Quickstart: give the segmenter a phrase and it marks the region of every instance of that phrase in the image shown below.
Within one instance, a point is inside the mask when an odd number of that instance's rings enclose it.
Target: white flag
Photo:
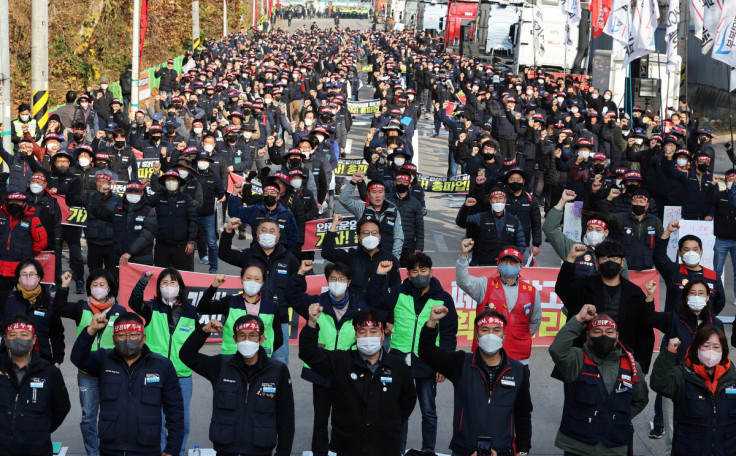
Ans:
[[[670,0],[667,17],[665,37],[667,48],[667,70],[668,74],[677,69],[680,64],[680,57],[678,54],[678,42],[679,40],[678,27],[680,19],[680,0]]]
[[[722,14],[723,4],[723,0],[704,0],[703,5],[703,28],[701,50],[703,55],[707,54],[712,48],[717,30]]]
[[[726,64],[730,67],[736,67],[736,2],[732,1],[724,5],[721,13],[721,17],[717,27],[713,45],[712,57]]]
[[[626,47],[626,55],[624,59],[623,66],[627,66],[630,62],[638,58],[653,52],[656,50],[655,41],[655,33],[657,26],[659,16],[658,7],[656,0],[637,0],[632,20],[632,26],[628,45]]]
[[[544,37],[544,20],[540,1],[535,5],[534,16],[534,47],[536,54],[538,58],[542,58],[545,52]]]
[[[571,46],[574,44],[572,39],[573,33],[577,33],[578,25],[581,20],[580,0],[559,0],[559,4],[562,11],[566,18],[565,35],[566,46]]]
[[[615,43],[619,43],[628,44],[629,40],[629,30],[631,21],[628,0],[613,0],[610,13],[607,21],[605,25],[604,32],[612,37]],[[616,48],[614,45],[614,51]]]
[[[704,0],[690,0],[690,16],[691,20],[694,30],[694,34],[696,38],[702,40],[703,34],[703,22]]]

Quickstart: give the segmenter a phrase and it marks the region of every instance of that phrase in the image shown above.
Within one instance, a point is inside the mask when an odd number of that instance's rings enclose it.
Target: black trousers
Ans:
[[[509,160],[516,157],[516,140],[512,139],[500,138],[499,140],[500,150],[504,160]]]
[[[164,268],[171,267],[178,270],[189,271],[193,271],[194,263],[194,254],[186,255],[185,250],[187,244],[168,245],[159,243],[157,240],[154,252],[154,264],[155,266]]]
[[[95,270],[104,268],[116,278],[118,273],[117,268],[120,256],[116,254],[115,249],[113,245],[100,245],[88,243],[88,251],[87,256],[88,268],[90,272]]]
[[[329,444],[328,423],[331,410],[331,398],[330,389],[324,387],[313,383],[313,401],[314,409],[313,432],[311,447],[314,456],[328,456]]]
[[[84,278],[84,262],[81,249],[81,227],[65,225],[62,228],[62,238],[68,245],[70,257],[69,262],[74,281],[83,280]]]

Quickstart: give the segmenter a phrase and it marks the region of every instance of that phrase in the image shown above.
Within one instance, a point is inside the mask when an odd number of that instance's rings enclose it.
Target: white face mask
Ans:
[[[599,95],[595,93],[593,93],[592,95],[591,93],[591,98],[595,100],[596,99],[600,96]]]
[[[46,143],[46,149],[50,152],[52,152],[59,147],[58,146],[56,143],[48,143],[47,145]]]
[[[557,97],[557,100],[558,104],[562,104],[564,102],[565,98],[563,97]]]
[[[323,142],[325,138],[321,135],[316,135],[316,137],[319,143],[321,144]]]
[[[86,158],[79,158],[78,161],[79,165],[83,167],[85,167],[89,166],[91,162],[90,159]]]
[[[492,210],[495,212],[499,213],[504,211],[505,209],[505,203],[492,203]]]
[[[688,251],[682,255],[682,259],[684,264],[688,266],[694,266],[698,265],[701,259],[701,255],[696,252],[692,251]]]
[[[677,160],[677,164],[679,167],[683,167],[687,166],[688,162],[689,161],[685,158],[678,158]]]
[[[210,153],[215,150],[215,146],[210,144],[207,144],[203,146],[203,150],[204,150],[209,153]]]
[[[165,286],[160,288],[161,297],[165,300],[169,301],[174,299],[178,296],[179,292],[179,287],[178,285],[176,286]]]
[[[481,349],[486,355],[494,355],[502,348],[503,344],[503,339],[494,334],[487,334],[479,338],[478,342]]]
[[[244,340],[246,341],[237,342],[237,349],[238,353],[242,355],[243,357],[248,359],[253,358],[260,348],[260,344],[249,340]]]
[[[268,105],[272,104],[273,103],[273,99],[269,98],[265,99],[264,98],[264,103]]]
[[[328,285],[329,291],[333,297],[338,298],[342,297],[346,293],[347,287],[347,283],[337,282],[329,282]]]
[[[89,103],[80,103],[80,107],[85,110],[89,107]]]
[[[401,157],[398,157],[393,160],[395,165],[400,167],[404,165],[405,161],[405,159]]]
[[[703,296],[688,296],[687,301],[688,307],[695,312],[700,312],[707,304],[707,297]]]
[[[586,150],[582,151],[581,151],[577,154],[585,160],[587,160],[590,156],[590,152]]]
[[[620,187],[622,182],[622,179],[615,179],[615,183],[616,187]]]
[[[585,234],[584,239],[584,243],[589,246],[594,247],[598,245],[604,238],[604,234],[596,231],[590,231]]]
[[[643,139],[641,138],[636,138],[635,140],[635,144],[638,145],[644,144],[643,143]]]
[[[305,126],[309,126],[313,125],[313,119],[307,118],[308,119],[304,119],[304,122]]]
[[[572,107],[571,110],[572,113],[574,114],[579,112],[579,108],[577,107]]]
[[[249,296],[256,296],[262,288],[262,284],[258,282],[254,281],[243,281],[242,283],[245,294]]]
[[[727,182],[726,185],[727,189],[729,189],[730,190],[734,183],[732,182]]]
[[[165,184],[166,191],[167,190],[171,192],[175,192],[179,187],[179,182],[175,181],[166,181]]]
[[[253,133],[251,132],[245,132],[244,134],[244,138],[246,139],[250,139],[253,135]]]
[[[186,179],[188,177],[189,173],[189,171],[185,170],[179,170],[179,174],[181,178]]]
[[[35,194],[38,194],[42,192],[44,188],[44,186],[39,184],[31,183],[29,187],[30,187],[31,192]]]
[[[108,86],[108,84],[101,84],[101,86],[100,86],[102,90],[107,90]]]
[[[410,102],[414,100],[414,95],[408,95],[408,99]]]
[[[294,188],[300,188],[302,184],[302,179],[292,179],[291,182],[291,186]]]
[[[376,354],[380,350],[381,346],[381,337],[357,337],[356,342],[357,348],[360,353],[365,356],[371,356]]]
[[[138,194],[134,194],[126,193],[126,199],[129,203],[134,204],[135,204],[141,201],[142,195]]]
[[[258,241],[260,246],[265,249],[269,249],[273,248],[276,244],[276,236],[272,234],[258,234]]]
[[[530,96],[533,94],[533,90],[526,90],[526,94]]]
[[[518,85],[515,87],[517,92],[521,92],[522,88],[522,86],[520,85]]]
[[[109,288],[97,287],[91,287],[90,292],[91,290],[91,296],[95,299],[99,301],[107,297],[109,292]]]
[[[611,96],[610,94],[604,94],[604,99],[606,100],[610,100]]]
[[[199,127],[195,127],[194,129],[193,127],[193,131],[195,134],[199,134],[202,133],[203,129],[204,128]]]
[[[376,236],[371,236],[373,235],[365,237],[361,241],[361,245],[368,250],[372,250],[376,248],[379,244],[381,240]]]
[[[199,170],[204,171],[208,169],[210,165],[210,162],[203,160],[197,162],[197,166]]]
[[[698,349],[698,360],[707,368],[713,368],[721,362],[722,356],[722,352],[718,352],[714,350],[704,350]]]
[[[22,122],[28,122],[30,118],[30,116],[28,115],[20,115],[19,117]]]

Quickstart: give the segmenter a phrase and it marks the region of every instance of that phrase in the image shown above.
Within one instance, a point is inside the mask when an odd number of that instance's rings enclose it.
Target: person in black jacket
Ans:
[[[216,202],[225,202],[225,188],[221,179],[209,166],[213,161],[208,152],[201,150],[196,155],[197,176],[203,193],[203,205],[197,209],[197,220],[198,230],[197,241],[200,261],[205,264],[209,264],[209,274],[216,273],[218,268],[218,254],[216,230],[215,209]],[[199,166],[203,163],[207,163],[207,166]]]
[[[648,372],[654,345],[654,328],[664,332],[669,330],[666,319],[662,313],[655,313],[653,302],[646,302],[646,295],[636,284],[620,276],[621,268],[626,253],[622,244],[617,241],[605,240],[595,248],[596,264],[599,274],[592,276],[575,278],[575,260],[587,251],[587,247],[581,244],[574,244],[560,270],[555,287],[555,291],[565,306],[568,315],[577,315],[585,304],[594,303],[599,312],[605,312],[618,322],[618,329],[621,343],[632,352],[641,365],[644,373]],[[581,347],[584,341],[581,337],[576,346]]]
[[[369,456],[379,455],[396,456],[401,455],[402,437],[402,423],[407,421],[415,406],[416,393],[409,369],[399,358],[389,356],[382,347],[385,323],[373,310],[359,310],[352,322],[355,329],[357,350],[338,350],[328,351],[318,345],[320,329],[317,324],[323,309],[319,302],[309,305],[309,317],[307,325],[302,329],[299,340],[299,357],[316,372],[330,380],[333,409],[332,418],[332,435],[330,449],[340,455]]]
[[[337,229],[343,221],[343,216],[339,214],[333,214],[331,226],[323,238],[321,255],[324,259],[333,263],[341,262],[350,266],[352,273],[352,279],[349,289],[352,294],[364,298],[368,285],[370,276],[380,263],[387,261],[392,262],[392,267],[389,273],[389,286],[394,286],[401,283],[401,278],[399,272],[399,261],[390,251],[381,249],[379,225],[375,219],[364,217],[357,221],[356,230],[360,245],[356,247],[347,249],[339,248],[345,241],[341,232],[341,240],[337,239]]]
[[[444,376],[454,384],[455,392],[453,435],[450,445],[453,455],[470,456],[476,446],[477,438],[481,436],[491,436],[494,450],[503,455],[526,453],[531,449],[532,428],[531,415],[533,408],[530,393],[529,367],[509,357],[502,347],[506,334],[505,328],[508,322],[504,316],[494,310],[486,310],[478,314],[474,321],[475,337],[479,341],[478,348],[473,352],[443,350],[435,345],[439,332],[437,325],[449,312],[445,306],[434,306],[427,324],[422,327],[419,342],[419,357],[429,366]]]
[[[93,351],[92,346],[99,331],[108,326],[106,315],[101,313],[95,315],[87,328],[81,331],[73,347],[71,358],[75,366],[87,373],[100,379],[100,409],[98,427],[101,456],[114,456],[125,454],[173,456],[179,455],[182,445],[184,425],[184,412],[182,393],[176,371],[170,360],[151,351],[146,344],[143,319],[130,311],[116,318],[113,328],[114,349],[100,349]],[[161,441],[162,411],[165,415],[166,440],[164,449]]]
[[[503,181],[508,190],[506,192],[506,212],[517,217],[522,225],[527,246],[531,245],[531,254],[535,256],[539,255],[539,248],[542,242],[541,217],[539,206],[539,201],[535,195],[525,190],[526,185],[529,181],[529,174],[517,166],[508,170],[503,179]]]
[[[125,72],[120,75],[119,82],[124,104],[124,112],[127,117],[129,112],[129,107],[131,103],[132,83],[132,65],[128,64]]]
[[[295,428],[295,417],[292,384],[288,367],[279,361],[269,358],[261,345],[264,341],[264,324],[258,316],[244,315],[236,320],[233,327],[233,336],[239,351],[235,354],[210,356],[198,353],[210,334],[222,333],[223,327],[219,321],[213,319],[206,325],[195,330],[180,349],[180,359],[195,372],[211,382],[213,389],[212,419],[210,424],[209,437],[219,455],[241,455],[272,454],[275,449],[275,456],[289,456],[291,452]]]
[[[177,87],[177,82],[178,74],[174,67],[174,59],[169,59],[165,68],[164,67],[156,69],[154,76],[160,78],[159,83],[159,89],[162,96],[166,96],[166,104],[168,105],[171,101],[172,93]]]
[[[51,196],[47,189],[48,177],[48,173],[44,171],[40,171],[33,174],[27,193],[27,206],[35,208],[35,214],[41,222],[47,234],[47,245],[45,250],[55,253],[55,283],[59,283],[61,276],[61,241],[63,233],[61,222],[62,218],[61,210],[57,200]]]
[[[89,270],[95,270],[103,267],[117,278],[117,269],[119,257],[113,248],[115,238],[113,223],[96,217],[92,210],[92,206],[103,206],[108,212],[112,212],[121,202],[121,197],[111,191],[111,182],[112,178],[109,171],[101,170],[95,174],[97,190],[84,195],[85,206],[88,212],[86,234],[88,252],[87,257]]]
[[[154,264],[159,267],[173,267],[180,270],[193,271],[193,255],[196,239],[197,214],[193,199],[187,194],[180,190],[186,182],[176,169],[169,169],[159,179],[159,183],[165,186],[165,190],[158,192],[149,200],[152,206],[156,211],[158,226],[154,256]]]
[[[36,343],[35,327],[29,318],[24,315],[16,315],[3,323],[5,327],[3,339],[7,349],[0,354],[0,369],[3,373],[0,377],[0,427],[4,430],[0,437],[0,453],[10,455],[45,456],[52,454],[51,434],[61,425],[71,408],[69,397],[62,374],[59,369],[41,357],[34,347]]]
[[[402,227],[404,234],[404,242],[401,253],[400,262],[403,265],[408,257],[413,254],[424,250],[425,227],[424,226],[424,209],[420,201],[415,198],[409,191],[412,179],[411,174],[407,171],[400,170],[395,176],[393,184],[394,192],[387,192],[387,199],[395,204],[398,209],[402,222]]]

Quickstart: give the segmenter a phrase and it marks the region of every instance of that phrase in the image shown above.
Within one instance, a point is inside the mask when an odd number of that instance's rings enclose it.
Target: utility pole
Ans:
[[[223,0],[223,38],[227,36],[228,34],[228,28],[227,17],[228,19],[227,10],[227,0]]]
[[[192,3],[192,49],[193,51],[199,48],[201,43],[200,38],[200,31],[199,8],[199,0],[193,0]]]
[[[43,130],[48,122],[48,5],[46,0],[32,0],[32,24],[31,47],[31,73],[32,107],[33,117],[37,123],[37,128]]]
[[[140,70],[139,66],[140,62],[140,0],[133,0],[133,10],[132,63],[131,103],[132,111],[135,112],[139,109],[139,77]]]
[[[5,150],[9,152],[12,151],[11,136],[11,103],[10,62],[9,18],[9,13],[8,0],[0,0],[0,68],[3,87],[2,95],[3,99],[2,106],[2,143]],[[7,165],[3,163],[3,168]]]

